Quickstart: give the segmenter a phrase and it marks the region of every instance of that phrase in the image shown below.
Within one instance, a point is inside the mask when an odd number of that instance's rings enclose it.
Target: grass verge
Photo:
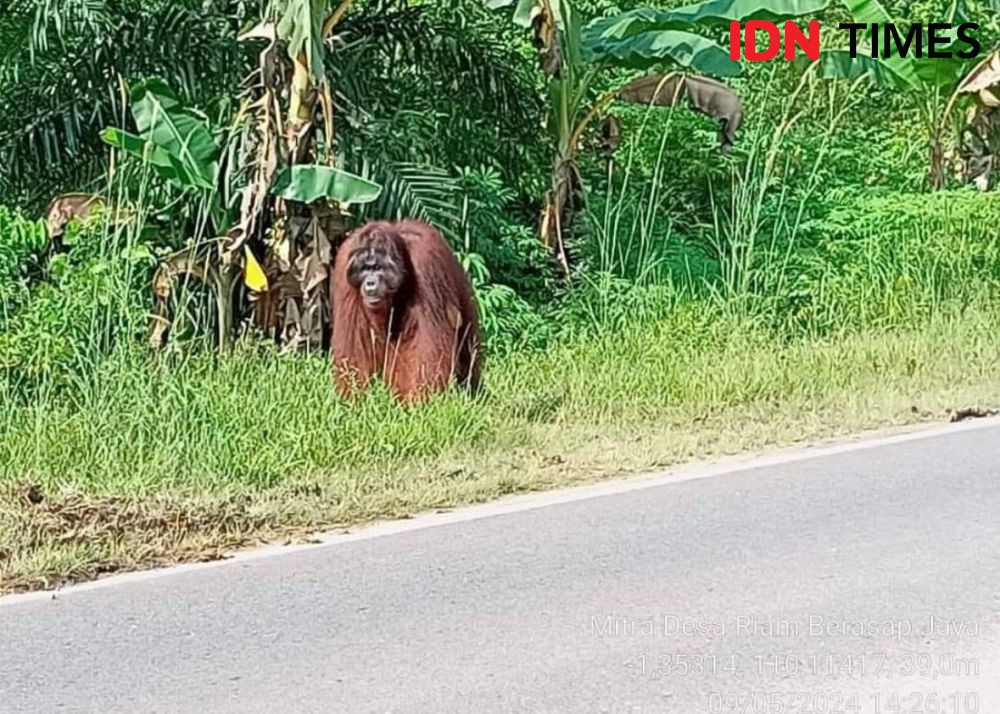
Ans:
[[[949,409],[1000,403],[1000,318],[994,310],[969,310],[959,318],[938,317],[915,330],[863,330],[826,338],[784,339],[693,304],[656,323],[601,338],[574,341],[542,353],[519,353],[488,365],[489,394],[477,402],[449,394],[413,410],[402,409],[378,389],[357,405],[345,405],[333,396],[326,362],[246,352],[222,359],[205,356],[177,364],[150,364],[136,355],[120,354],[74,388],[73,399],[40,396],[28,406],[0,401],[0,592],[38,588],[156,565],[219,557],[230,548],[303,537],[312,531],[491,499],[505,494],[563,486],[703,458],[848,433],[867,428],[943,418]]]

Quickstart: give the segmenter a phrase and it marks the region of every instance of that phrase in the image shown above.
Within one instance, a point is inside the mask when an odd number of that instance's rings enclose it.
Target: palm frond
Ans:
[[[124,0],[45,0],[20,2],[0,19],[0,43],[7,39],[0,64],[0,161],[6,170],[0,173],[0,191],[34,203],[59,190],[80,189],[83,182],[100,174],[105,153],[98,134],[106,124],[123,122],[122,83],[154,74],[163,75],[186,98],[206,103],[237,81],[242,70],[240,48],[236,45],[233,19],[219,11],[206,10],[200,0]]]
[[[362,172],[367,172],[370,178],[383,184],[383,190],[378,200],[363,207],[358,216],[360,220],[376,218],[387,219],[418,218],[434,225],[451,240],[456,240],[461,233],[462,213],[460,187],[455,176],[438,167],[401,162],[385,162],[365,166]]]
[[[405,2],[386,0],[345,20],[332,42],[336,50],[329,54],[328,72],[337,100],[337,110],[347,117],[349,125],[385,121],[401,111],[434,115],[439,122],[430,136],[413,135],[414,144],[426,144],[435,164],[493,165],[507,171],[522,171],[525,157],[517,144],[532,143],[537,137],[537,118],[542,113],[535,85],[537,79],[529,63],[495,30],[496,14],[474,12],[477,2],[453,0],[440,4],[411,6]],[[462,134],[469,139],[458,143],[448,138]],[[369,130],[368,144],[376,139]]]

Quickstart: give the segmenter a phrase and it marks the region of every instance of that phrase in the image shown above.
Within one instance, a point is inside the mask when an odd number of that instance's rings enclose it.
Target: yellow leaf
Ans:
[[[247,246],[244,246],[245,254],[244,283],[252,290],[259,292],[265,292],[268,288],[268,282],[265,273]]]

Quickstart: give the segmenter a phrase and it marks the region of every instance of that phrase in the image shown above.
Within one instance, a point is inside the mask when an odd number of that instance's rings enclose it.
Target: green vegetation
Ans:
[[[928,95],[916,82],[886,82],[886,72],[783,63],[740,66],[725,55],[718,27],[768,2],[717,1],[681,9],[682,2],[416,0],[163,2],[19,1],[0,20],[0,409],[0,592],[44,586],[152,564],[215,557],[235,546],[306,536],[311,531],[866,428],[946,417],[950,409],[1000,404],[1000,198],[988,188],[991,108],[981,93],[960,91],[977,61],[959,66]],[[319,338],[325,314],[324,257],[350,227],[369,217],[418,216],[441,226],[475,284],[488,350],[484,395],[444,394],[413,408],[400,407],[379,384],[356,405],[337,399]],[[725,111],[699,113],[650,89],[692,70],[723,81]],[[89,218],[57,226],[45,208],[56,195],[83,190],[104,198]],[[886,16],[939,19],[953,9],[867,2]],[[968,2],[985,48],[997,45],[997,22],[989,7]],[[802,0],[793,16],[843,18],[853,5]],[[720,151],[719,117],[731,116],[736,96],[744,116],[730,151]],[[769,16],[791,16],[787,2]]]

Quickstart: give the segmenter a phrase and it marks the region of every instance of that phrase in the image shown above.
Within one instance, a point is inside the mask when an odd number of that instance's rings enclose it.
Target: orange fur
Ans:
[[[454,254],[436,229],[421,221],[406,220],[398,222],[381,221],[369,223],[352,234],[338,250],[331,281],[332,340],[331,349],[337,390],[346,397],[368,384],[373,377],[381,376],[400,400],[409,403],[420,399],[432,392],[443,391],[456,382],[475,391],[479,387],[481,371],[480,337],[475,301],[469,280]],[[348,264],[353,249],[378,234],[391,236],[406,261],[409,274],[406,282],[397,292],[392,306],[378,309],[367,307],[347,279]]]

